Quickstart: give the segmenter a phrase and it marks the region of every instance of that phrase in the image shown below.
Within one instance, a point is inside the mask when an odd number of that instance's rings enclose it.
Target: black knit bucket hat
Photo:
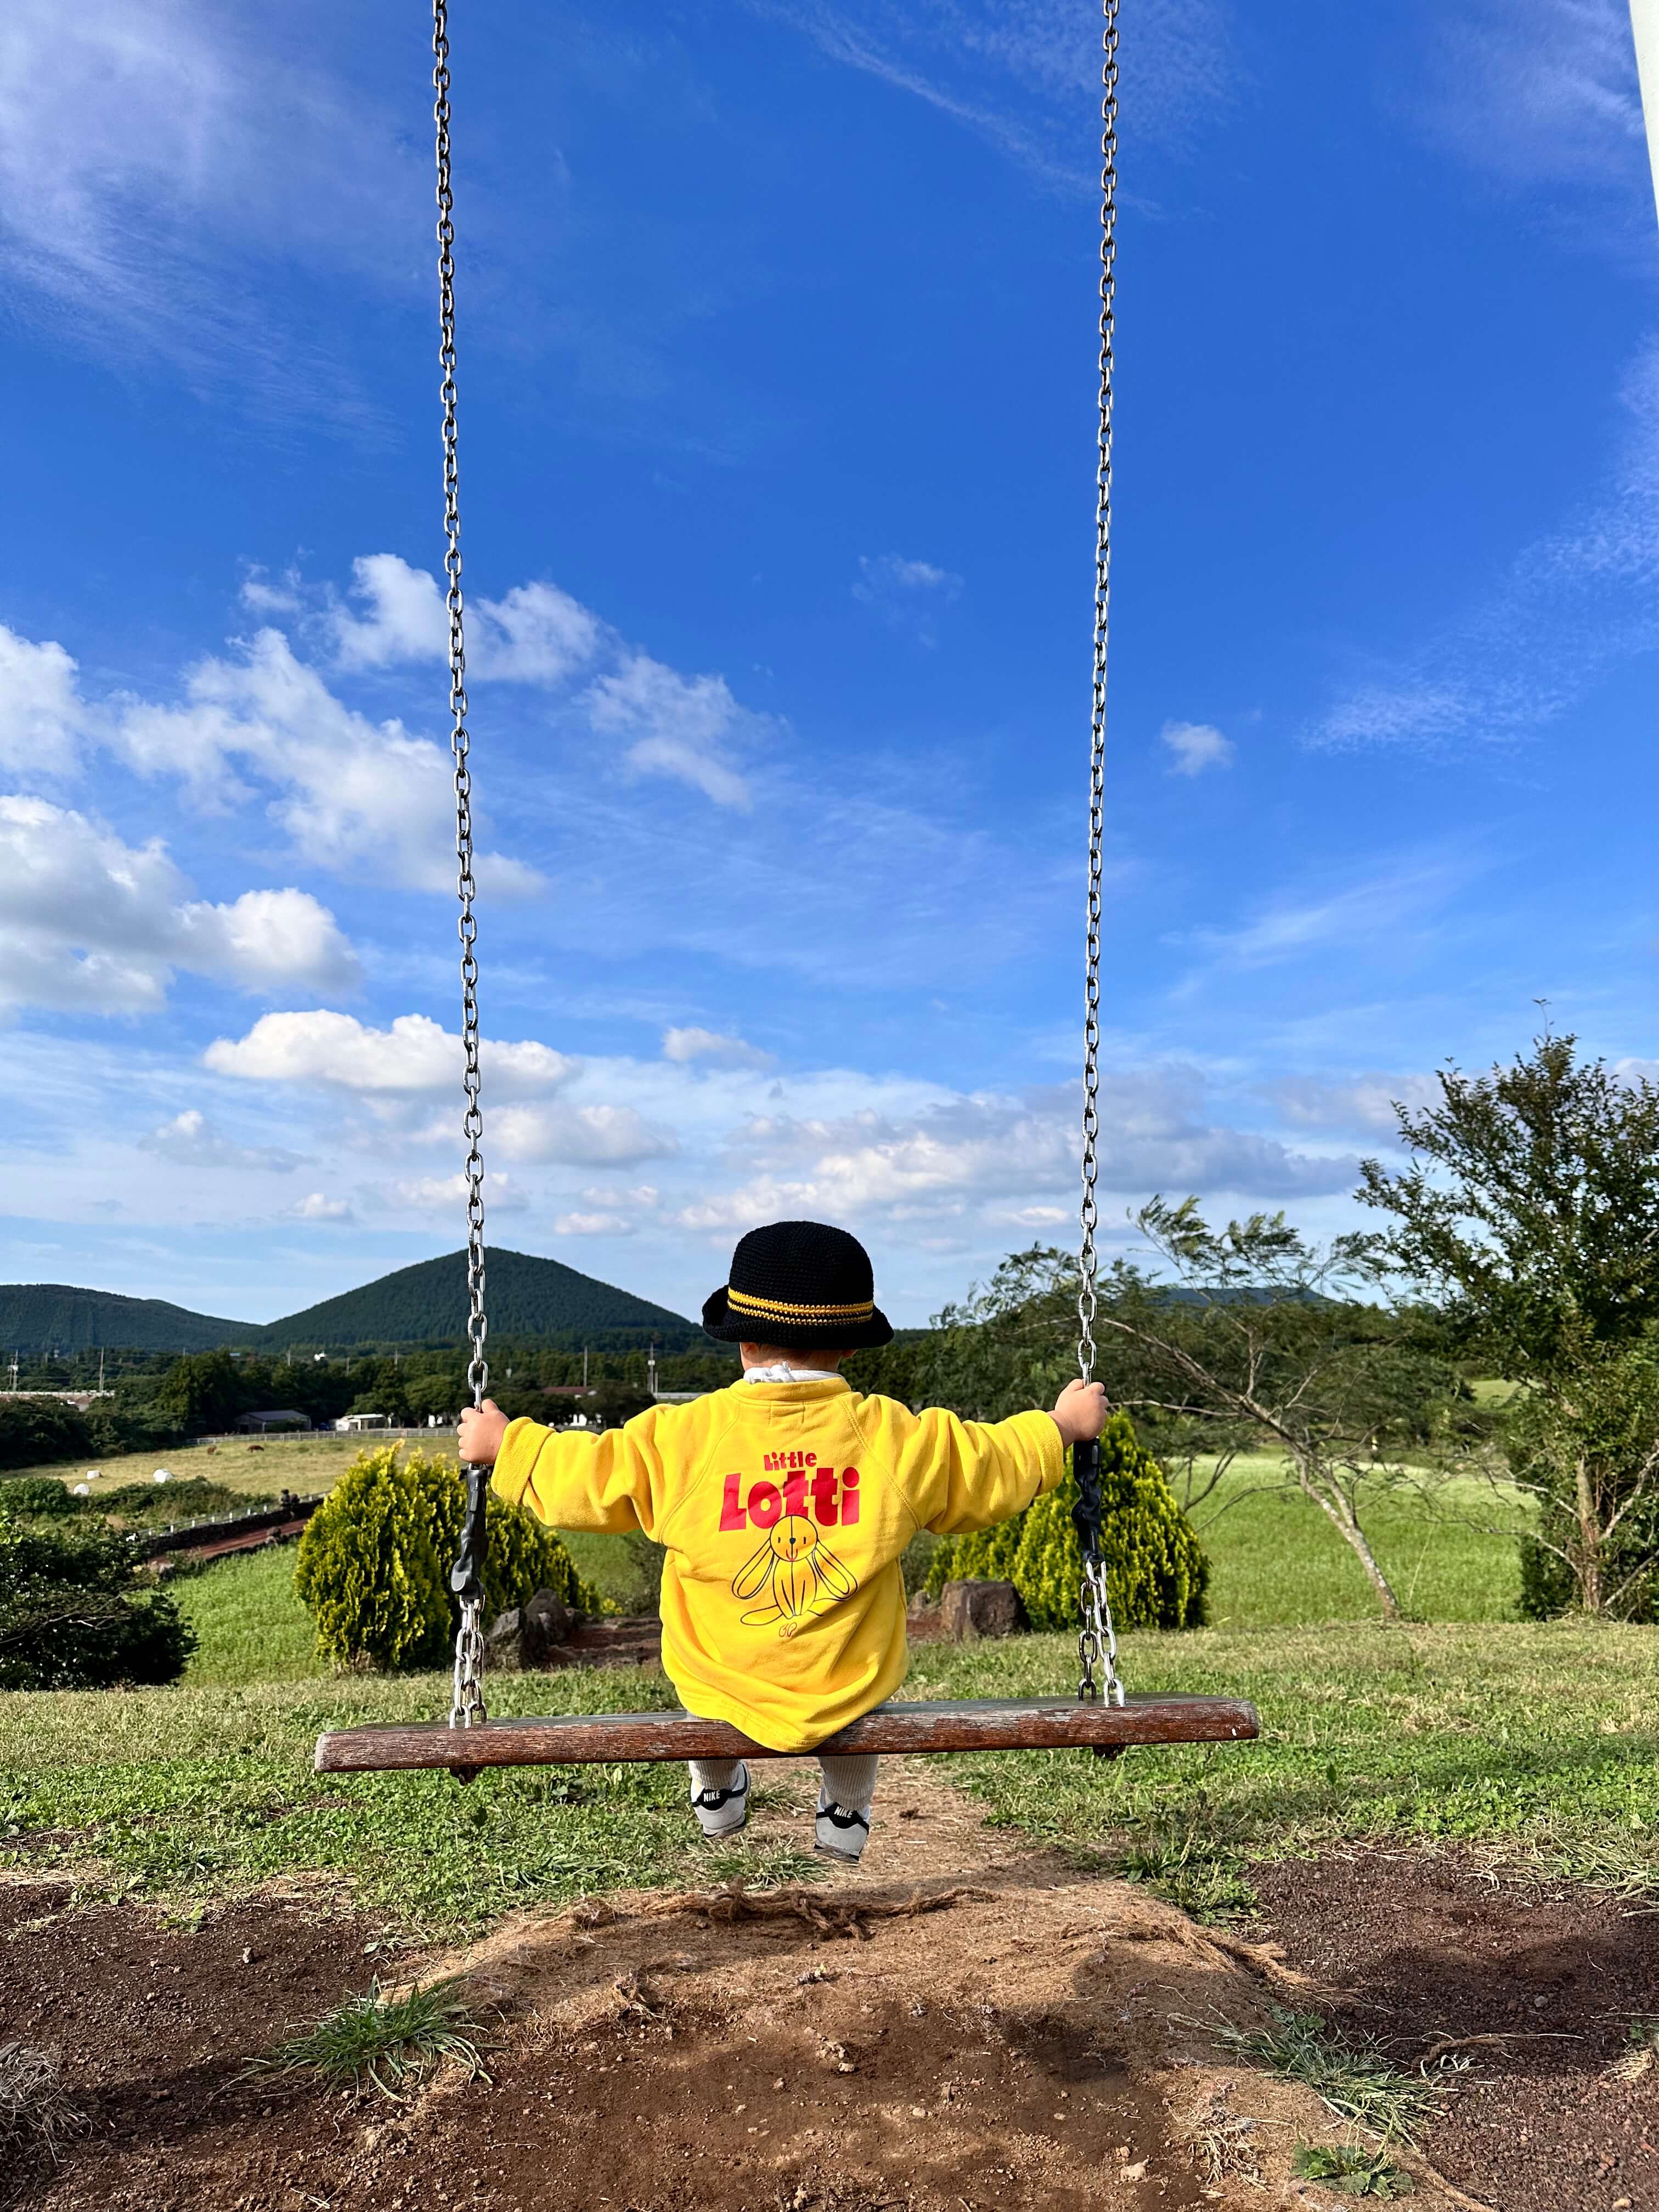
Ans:
[[[708,1298],[702,1310],[703,1329],[716,1340],[774,1345],[784,1349],[854,1349],[886,1345],[894,1331],[874,1302],[872,1262],[859,1239],[840,1228],[808,1221],[787,1221],[756,1228],[740,1239],[733,1254],[728,1282]]]

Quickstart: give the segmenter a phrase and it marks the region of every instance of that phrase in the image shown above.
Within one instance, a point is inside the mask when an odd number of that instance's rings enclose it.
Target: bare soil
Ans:
[[[887,1774],[866,1866],[802,1888],[611,1897],[555,1917],[520,1916],[465,1953],[416,1959],[305,1896],[265,1896],[175,1928],[134,1903],[79,1906],[64,1884],[21,1879],[0,1887],[0,2038],[55,2046],[92,2130],[52,2169],[15,2169],[10,2186],[31,2212],[539,2212],[556,2206],[658,2212],[1148,2212],[1199,2205],[1334,2207],[1330,2189],[1290,2179],[1296,2142],[1342,2136],[1307,2091],[1218,2061],[1209,2024],[1261,2019],[1270,2001],[1324,2010],[1417,2054],[1441,2035],[1522,2032],[1546,1994],[1552,2027],[1585,2034],[1585,2045],[1474,2045],[1474,2068],[1427,2154],[1468,2198],[1511,2212],[1659,2206],[1658,2117],[1650,2085],[1609,2086],[1601,2070],[1625,2045],[1620,2013],[1653,1990],[1655,1925],[1581,1893],[1492,1890],[1448,1863],[1370,1854],[1263,1872],[1277,1945],[1199,1928],[1140,1890],[1079,1874],[994,1832],[921,1765]],[[495,2033],[489,2088],[441,2075],[405,2105],[291,2081],[237,2081],[245,2061],[370,1980],[462,1971]],[[1194,2108],[1251,2120],[1227,2176],[1198,2171],[1174,2139]],[[770,1772],[760,1839],[799,1841],[814,1775]],[[1418,2161],[1423,2201],[1446,2200]]]
[[[1651,1907],[1572,1887],[1499,1878],[1472,1856],[1354,1851],[1258,1870],[1256,1883],[1288,1960],[1333,1984],[1346,2000],[1330,2016],[1384,2041],[1404,2063],[1451,2045],[1473,2063],[1425,2147],[1436,2167],[1464,2191],[1512,2212],[1602,2212],[1620,2202],[1638,2212],[1659,2212],[1659,2067],[1632,2084],[1615,2079],[1610,2069],[1627,2051],[1631,2021],[1659,2019],[1659,1917]]]

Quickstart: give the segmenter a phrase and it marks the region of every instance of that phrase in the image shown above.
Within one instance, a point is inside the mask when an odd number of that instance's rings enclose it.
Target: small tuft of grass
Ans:
[[[490,2081],[483,2054],[493,2046],[469,2011],[461,1990],[462,1977],[455,1976],[391,1997],[373,1981],[367,1994],[348,1999],[306,2028],[292,2030],[272,2053],[246,2068],[243,2078],[268,2074],[303,2074],[332,2087],[362,2087],[365,2081],[392,2101],[401,2101],[441,2063],[459,2063],[471,2080]]]
[[[6,2164],[21,2163],[30,2153],[41,2152],[56,2166],[64,2140],[86,2132],[90,2123],[70,2100],[62,2084],[60,2062],[56,2053],[14,2041],[0,2044],[0,2150]]]
[[[750,1844],[736,1841],[699,1854],[696,1862],[700,1880],[704,1871],[715,1884],[724,1885],[736,1881],[752,1889],[775,1887],[793,1883],[823,1881],[829,1875],[825,1861],[795,1846]]]
[[[1216,1922],[1244,1917],[1258,1908],[1259,1898],[1237,1856],[1218,1844],[1203,1820],[1201,1805],[1197,1816],[1188,1822],[1155,1822],[1130,1839],[1119,1853],[1106,1855],[1106,1867],[1122,1879],[1141,1884],[1197,1920]]]
[[[1629,2086],[1644,2078],[1659,2062],[1659,2021],[1638,2017],[1627,2024],[1627,2050],[1607,2070],[1610,2078]]]
[[[1237,2055],[1261,2063],[1277,2075],[1304,2083],[1338,2118],[1383,2142],[1414,2146],[1421,2130],[1441,2113],[1451,2076],[1466,2069],[1468,2062],[1449,2057],[1412,2075],[1401,2069],[1372,2042],[1346,2045],[1329,2029],[1320,2014],[1298,2014],[1275,2004],[1271,2008],[1271,2024],[1265,2028],[1247,2029],[1223,2021],[1217,2039]]]
[[[1371,2152],[1344,2147],[1326,2147],[1304,2143],[1297,2145],[1292,2171],[1297,2179],[1324,2181],[1346,2196],[1390,2200],[1414,2193],[1414,2184],[1410,2174],[1389,2161],[1384,2151]]]
[[[1231,2083],[1212,2087],[1198,2103],[1183,2111],[1171,2111],[1170,2138],[1200,2179],[1213,2185],[1235,2177],[1260,2185],[1261,2179],[1253,2139],[1260,2122],[1249,2116],[1232,2113],[1228,2104]]]

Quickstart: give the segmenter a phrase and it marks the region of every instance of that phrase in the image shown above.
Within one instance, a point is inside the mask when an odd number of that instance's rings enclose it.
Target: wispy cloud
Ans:
[[[1434,10],[1426,55],[1429,82],[1422,113],[1431,132],[1473,167],[1516,185],[1577,184],[1611,189],[1652,210],[1628,0],[1465,0],[1462,7]]]
[[[938,644],[938,613],[961,596],[963,578],[931,562],[890,553],[878,556],[860,556],[859,577],[851,588],[854,599],[870,608],[886,625],[930,647]]]
[[[315,376],[322,349],[309,335],[273,328],[265,273],[277,264],[385,283],[386,269],[406,270],[426,218],[427,195],[414,149],[357,89],[349,93],[322,61],[329,42],[289,39],[293,20],[263,9],[226,9],[208,0],[161,0],[139,9],[125,0],[83,0],[68,10],[49,0],[11,0],[0,46],[0,256],[13,305],[46,317],[103,350],[149,350],[173,360],[193,380],[220,381],[233,369],[241,395],[287,404],[302,386],[309,404],[340,408],[340,375]]]
[[[1520,741],[1542,728],[1583,694],[1610,665],[1659,641],[1659,344],[1647,346],[1626,374],[1620,398],[1625,420],[1613,460],[1600,490],[1557,531],[1528,546],[1481,600],[1403,659],[1352,682],[1309,732],[1314,742],[1334,748],[1389,744],[1434,748]]]
[[[1480,863],[1467,855],[1457,859],[1432,854],[1404,856],[1395,863],[1326,890],[1288,890],[1261,902],[1252,919],[1232,928],[1194,930],[1184,940],[1207,955],[1203,972],[1255,970],[1324,956],[1334,951],[1387,939],[1396,959],[1413,939],[1429,930]],[[1180,988],[1190,991],[1199,978],[1194,974]]]
[[[1099,97],[1102,18],[1094,0],[913,0],[896,6],[884,0],[746,0],[754,12],[793,27],[836,63],[872,76],[935,107],[987,138],[1051,189],[1082,193],[1094,190],[1098,169],[1091,161],[1090,105]],[[1137,96],[1123,118],[1124,133],[1172,146],[1184,142],[1203,118],[1232,96],[1238,80],[1228,0],[1124,0],[1121,37]]]

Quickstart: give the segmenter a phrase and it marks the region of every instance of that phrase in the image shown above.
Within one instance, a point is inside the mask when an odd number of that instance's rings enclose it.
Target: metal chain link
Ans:
[[[450,146],[450,82],[447,0],[433,0],[433,50],[441,319],[441,361],[449,663],[463,1023],[467,1247],[469,1382],[474,1406],[482,1405],[487,1389],[483,1178],[474,876],[459,490],[453,198]],[[480,1595],[462,1592],[460,1624],[457,1637],[451,1727],[467,1727],[487,1719],[482,1685],[483,1651]]]
[[[1094,653],[1089,822],[1081,1224],[1078,1307],[1079,1372],[1085,1381],[1092,1379],[1096,1358],[1097,1178],[1099,1009],[1112,477],[1118,64],[1118,0],[1103,0],[1099,391]],[[1079,1699],[1124,1703],[1099,1540],[1097,1457],[1081,1526],[1085,1564],[1079,1601]]]

